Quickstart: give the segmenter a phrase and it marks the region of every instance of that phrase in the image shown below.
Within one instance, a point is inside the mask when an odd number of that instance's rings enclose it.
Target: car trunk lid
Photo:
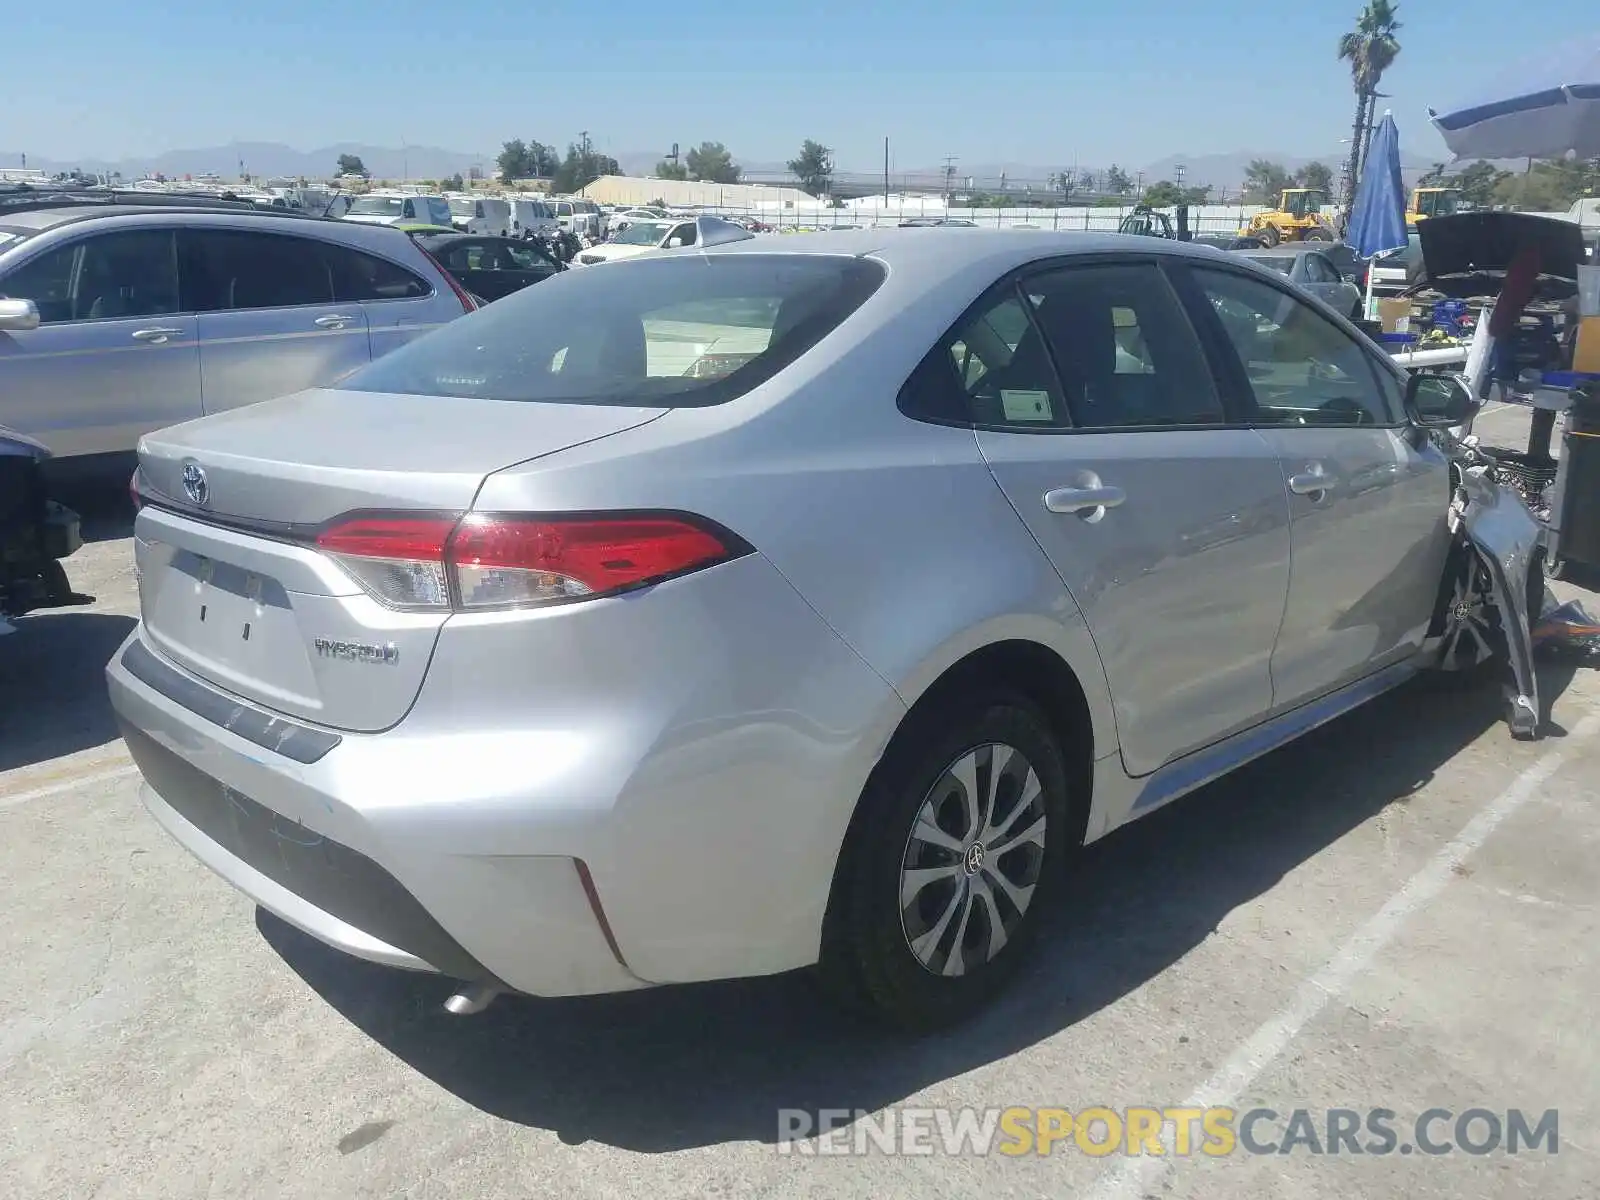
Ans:
[[[650,422],[664,409],[527,403],[317,390],[179,425],[144,437],[140,447],[139,489],[145,502],[134,529],[142,615],[147,638],[166,657],[204,680],[273,711],[352,731],[382,730],[404,717],[420,687],[445,610],[403,611],[387,607],[366,592],[344,568],[313,545],[316,531],[341,514],[375,510],[423,513],[467,511],[487,474]]]

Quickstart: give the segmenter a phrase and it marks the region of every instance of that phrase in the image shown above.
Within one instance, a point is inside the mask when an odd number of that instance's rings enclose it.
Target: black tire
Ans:
[[[1310,242],[1321,242],[1325,243],[1332,240],[1326,231],[1320,228],[1313,227],[1304,231],[1303,236],[1303,240]]]
[[[1023,960],[1064,880],[1069,847],[1082,839],[1069,834],[1068,774],[1062,751],[1045,718],[1030,701],[1008,690],[993,688],[941,703],[913,715],[896,736],[865,790],[842,851],[824,929],[819,973],[827,990],[849,1007],[905,1030],[926,1031],[957,1023],[998,994]],[[1032,843],[1002,853],[972,870],[970,857],[934,848],[911,834],[926,804],[935,803],[934,790],[957,764],[976,752],[977,791],[986,791],[985,752],[992,771],[996,747],[1011,747],[1039,780],[1043,820],[1042,851]],[[948,943],[938,974],[914,953],[906,919],[920,919],[926,907],[958,909],[968,895],[972,918],[926,929],[918,940],[935,959]],[[1036,828],[1037,816],[1019,812],[1025,778],[1013,757],[995,785],[995,809],[1002,817],[1017,813],[1010,835],[1022,827]],[[928,852],[950,855],[936,870],[954,869],[948,892],[939,892],[946,880],[924,886],[902,910],[903,873]],[[1014,883],[1020,866],[1024,877],[1034,879],[1025,908],[1019,910],[986,882],[1003,870]],[[989,958],[987,938],[995,912],[1002,912],[1003,946]],[[994,900],[974,896],[980,884]],[[962,973],[946,974],[956,964]]]
[[[1273,248],[1280,244],[1281,236],[1277,228],[1271,225],[1266,225],[1253,235],[1262,241],[1264,248]]]

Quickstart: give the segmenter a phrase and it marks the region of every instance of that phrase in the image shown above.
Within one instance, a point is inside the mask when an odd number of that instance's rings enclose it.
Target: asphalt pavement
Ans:
[[[443,983],[362,964],[324,948],[255,908],[172,843],[142,811],[99,674],[137,613],[126,513],[116,497],[101,497],[71,577],[93,603],[27,618],[0,645],[0,949],[20,986],[0,998],[0,1197],[472,1197],[1149,1197],[1592,1198],[1600,1168],[1600,1042],[1592,1031],[1600,978],[1600,677],[1589,668],[1546,662],[1540,676],[1550,715],[1541,741],[1512,741],[1493,690],[1409,686],[1096,845],[1086,856],[1032,966],[1001,1003],[961,1029],[919,1040],[896,1038],[832,1012],[802,975],[569,1001],[503,1000],[477,1018],[445,1015]],[[1186,1154],[1127,1154],[1120,1130],[1142,1109],[1231,1109],[1234,1134]],[[965,1108],[976,1128],[1015,1108],[986,1153],[946,1139]],[[1511,409],[1482,418],[1489,439],[1513,439],[1525,414]],[[783,1136],[840,1119],[821,1110],[848,1112],[844,1131],[820,1139]],[[1508,1151],[1514,1123],[1537,1135]]]

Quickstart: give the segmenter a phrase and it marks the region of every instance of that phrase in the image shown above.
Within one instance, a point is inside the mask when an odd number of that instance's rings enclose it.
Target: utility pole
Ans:
[[[944,162],[944,174],[943,193],[946,206],[948,206],[952,185],[956,172],[957,157],[953,156],[946,156]]]
[[[890,139],[886,136],[884,140],[884,154],[883,195],[886,209],[890,194]]]

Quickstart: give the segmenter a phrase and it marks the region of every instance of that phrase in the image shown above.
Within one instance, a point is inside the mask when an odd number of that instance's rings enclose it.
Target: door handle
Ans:
[[[136,340],[157,344],[163,344],[171,337],[180,336],[184,330],[179,328],[163,327],[152,327],[133,331],[130,336]]]
[[[1106,510],[1121,505],[1126,499],[1126,493],[1119,487],[1102,485],[1093,487],[1071,487],[1054,489],[1046,493],[1043,499],[1044,506],[1050,512],[1060,514],[1079,514],[1092,519]]]
[[[342,329],[347,325],[355,322],[358,318],[354,316],[334,314],[317,317],[313,322],[317,327],[327,329]]]
[[[1318,498],[1332,488],[1339,480],[1319,470],[1309,470],[1289,476],[1287,483],[1289,490],[1296,495]]]

